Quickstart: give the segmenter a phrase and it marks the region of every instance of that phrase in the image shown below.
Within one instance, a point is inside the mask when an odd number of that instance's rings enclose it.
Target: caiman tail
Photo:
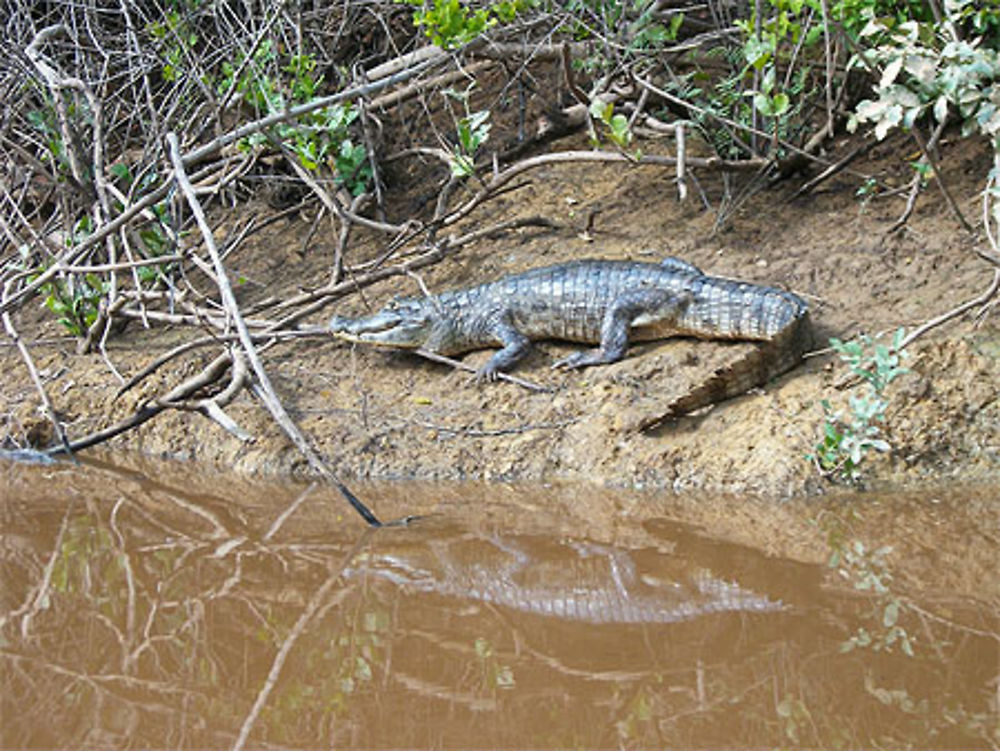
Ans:
[[[766,294],[771,297],[770,325],[746,356],[717,369],[703,381],[667,404],[663,411],[645,416],[634,427],[639,430],[648,430],[668,420],[679,417],[710,405],[741,395],[754,388],[765,384],[795,367],[812,345],[812,330],[807,308],[797,296],[766,287]],[[722,304],[731,305],[734,301],[727,300]],[[736,284],[724,279],[724,284]]]

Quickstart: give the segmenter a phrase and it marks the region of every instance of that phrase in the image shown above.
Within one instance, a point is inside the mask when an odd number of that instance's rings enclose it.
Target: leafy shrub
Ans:
[[[899,349],[905,333],[901,327],[895,334],[891,347],[878,343],[866,334],[848,343],[835,338],[830,340],[831,345],[855,376],[861,378],[867,387],[862,395],[851,395],[849,399],[850,418],[843,418],[841,413],[833,410],[828,400],[821,400],[824,416],[822,437],[815,447],[815,453],[808,455],[825,475],[837,475],[846,481],[855,481],[860,478],[859,466],[868,450],[889,451],[890,445],[882,438],[880,424],[884,419],[889,400],[885,393],[890,382],[909,371],[900,364],[909,355]]]
[[[457,0],[397,0],[415,8],[413,15],[413,24],[422,29],[435,45],[445,49],[455,49],[477,38],[498,23],[508,23],[514,19],[518,13],[532,5],[531,0],[503,0],[481,8],[473,8]]]
[[[366,148],[351,138],[350,127],[360,113],[352,104],[335,104],[301,116],[293,123],[282,123],[274,127],[275,137],[289,148],[298,158],[301,165],[312,172],[325,165],[335,173],[335,182],[345,186],[354,196],[364,192],[373,176]],[[268,39],[258,47],[249,65],[245,60],[227,61],[221,65],[223,76],[216,87],[222,95],[234,87],[248,105],[269,114],[282,112],[293,106],[307,103],[319,95],[325,77],[317,71],[315,56],[307,54],[292,55],[282,66]],[[262,145],[266,140],[262,135],[244,140],[242,147],[249,148]]]
[[[910,128],[929,112],[937,122],[943,122],[953,107],[961,118],[963,136],[979,132],[991,138],[995,149],[1000,150],[1000,58],[996,50],[985,46],[982,39],[963,40],[957,37],[954,22],[937,25],[910,20],[895,25],[882,19],[872,18],[861,32],[863,38],[877,37],[880,41],[866,53],[866,57],[882,66],[882,74],[875,88],[876,98],[860,101],[848,126],[853,131],[862,122],[874,123],[876,137],[881,140],[894,127]]]

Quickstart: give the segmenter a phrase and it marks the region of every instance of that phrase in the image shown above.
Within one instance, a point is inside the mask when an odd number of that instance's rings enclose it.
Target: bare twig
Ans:
[[[974,308],[984,306],[995,296],[1000,288],[1000,267],[994,273],[994,277],[989,287],[980,295],[926,322],[915,329],[901,341],[899,349],[903,349],[918,338],[933,329],[957,317]]]
[[[427,359],[444,364],[450,365],[451,367],[473,373],[478,373],[476,368],[460,361],[422,348],[414,349],[415,353]],[[503,380],[522,387],[530,391],[543,392],[552,392],[552,388],[542,386],[509,374],[499,371],[496,375],[498,379]]]
[[[879,142],[869,139],[854,148],[838,161],[805,183],[793,194],[789,200],[793,200],[812,191],[819,185],[845,169],[856,159],[870,152]]]
[[[66,451],[75,452],[98,445],[139,426],[150,420],[164,410],[172,408],[204,411],[203,402],[187,403],[187,399],[199,390],[208,386],[218,380],[231,364],[231,357],[227,353],[219,356],[200,372],[177,386],[160,399],[151,401],[141,406],[136,413],[112,425],[70,442],[67,448],[55,447],[48,452],[56,454]]]
[[[941,177],[940,172],[931,152],[942,131],[948,119],[943,119],[938,125],[928,144],[924,142],[916,127],[911,128],[911,135],[921,150],[923,161],[931,167],[933,177],[949,208],[962,227],[971,234],[974,230],[959,208],[954,198]]]
[[[1000,152],[994,154],[994,168],[983,192],[983,225],[991,250],[977,249],[975,253],[994,266],[994,276],[991,284],[981,295],[958,306],[949,311],[930,320],[920,326],[903,339],[900,345],[900,350],[932,329],[955,318],[976,307],[980,308],[978,317],[981,321],[997,303],[994,299],[1000,289],[1000,250],[997,237],[993,229],[994,220],[1000,222],[1000,201],[995,194],[995,187],[1000,178]]]
[[[688,191],[686,181],[686,156],[685,125],[682,121],[675,124],[676,161],[676,178],[678,194],[678,200],[683,203],[686,199]]]

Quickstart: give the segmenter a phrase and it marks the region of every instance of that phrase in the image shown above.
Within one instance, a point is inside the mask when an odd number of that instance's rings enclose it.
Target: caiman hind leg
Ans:
[[[578,368],[615,362],[623,358],[627,350],[629,329],[635,326],[655,326],[665,337],[670,335],[670,327],[683,313],[692,300],[689,292],[675,292],[659,289],[640,289],[625,293],[614,300],[605,313],[602,323],[600,346],[594,349],[577,351],[553,364],[553,368]]]

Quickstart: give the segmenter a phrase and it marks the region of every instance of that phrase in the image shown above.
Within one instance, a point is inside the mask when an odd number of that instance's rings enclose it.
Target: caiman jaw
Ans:
[[[358,318],[335,316],[331,318],[329,325],[332,334],[341,339],[380,346],[400,348],[420,348],[426,340],[429,326],[426,316],[415,310],[388,307],[372,315]]]

